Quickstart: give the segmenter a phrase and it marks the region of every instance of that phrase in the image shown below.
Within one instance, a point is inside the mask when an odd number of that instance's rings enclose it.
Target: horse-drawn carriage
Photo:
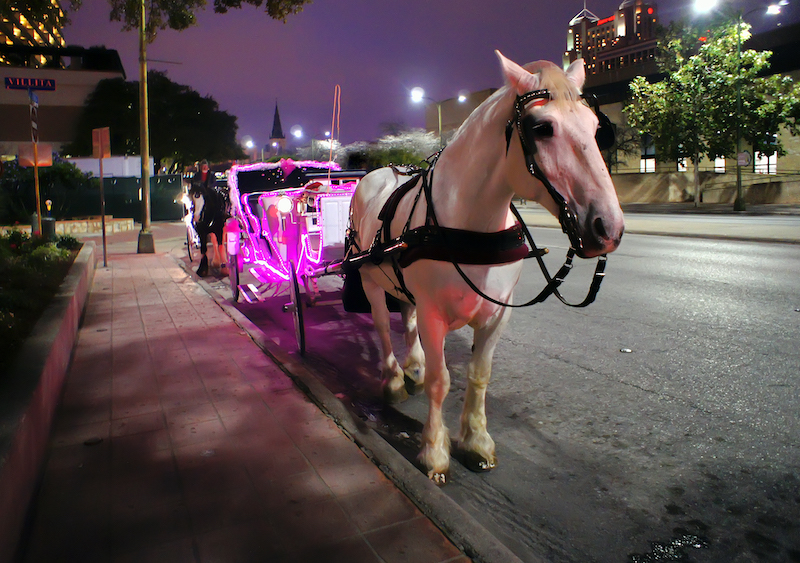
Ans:
[[[447,147],[421,167],[386,167],[357,180],[331,166],[310,178],[302,163],[259,164],[234,168],[228,178],[232,211],[226,234],[234,299],[253,290],[239,284],[239,274],[245,267],[263,285],[288,283],[292,301],[283,309],[294,314],[300,352],[304,352],[301,285],[312,297],[315,279],[327,275],[357,275],[381,341],[381,377],[386,400],[399,401],[424,384],[430,407],[422,436],[421,460],[431,479],[443,484],[448,469],[450,439],[442,419],[442,404],[449,390],[449,375],[444,358],[444,338],[449,331],[468,325],[474,329],[473,353],[468,368],[468,383],[457,444],[468,467],[481,472],[495,467],[494,443],[486,428],[485,401],[494,350],[512,307],[531,305],[554,295],[572,307],[592,303],[603,278],[605,254],[618,248],[623,230],[623,219],[616,193],[600,151],[614,143],[614,129],[593,98],[581,95],[585,75],[582,61],[576,61],[565,71],[550,63],[540,62],[521,67],[497,53],[507,82],[468,117]],[[551,277],[538,249],[511,201],[516,197],[540,203],[558,219],[571,244],[564,265]],[[573,305],[563,299],[558,290],[575,257],[599,257],[587,299]],[[522,258],[537,258],[547,286],[526,304],[512,305],[513,290],[522,272]],[[409,351],[403,364],[396,360],[390,338],[387,296],[398,301]],[[296,185],[264,190],[261,176],[280,175],[285,181],[298,170],[306,176]]]

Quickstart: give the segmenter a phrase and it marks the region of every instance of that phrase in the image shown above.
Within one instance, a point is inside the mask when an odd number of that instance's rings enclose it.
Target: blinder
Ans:
[[[563,231],[568,237],[573,248],[580,252],[583,248],[583,242],[578,232],[578,223],[577,218],[566,202],[564,198],[549,181],[537,162],[535,156],[537,151],[536,140],[553,136],[552,124],[544,121],[537,121],[535,117],[525,112],[526,105],[537,100],[549,101],[551,97],[549,90],[543,89],[529,92],[516,98],[514,116],[508,123],[506,127],[507,151],[509,146],[514,126],[518,129],[521,144],[529,172],[544,185],[559,208],[559,221]],[[599,108],[599,104],[594,94],[581,96],[595,112],[598,119],[598,128],[595,137],[599,150],[607,150],[613,147],[615,142],[615,128],[611,121]]]

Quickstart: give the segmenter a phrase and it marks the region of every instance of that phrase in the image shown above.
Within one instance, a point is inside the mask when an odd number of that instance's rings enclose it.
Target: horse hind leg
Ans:
[[[415,394],[421,391],[424,387],[425,365],[424,353],[419,338],[417,322],[416,308],[412,305],[403,302],[401,305],[401,311],[405,332],[405,338],[408,351],[403,365],[406,387],[409,394]]]
[[[403,370],[394,354],[390,334],[390,314],[385,299],[385,291],[367,275],[362,275],[362,282],[363,288],[371,307],[373,322],[381,344],[381,381],[384,398],[388,403],[395,403],[404,401],[409,397],[405,386]]]

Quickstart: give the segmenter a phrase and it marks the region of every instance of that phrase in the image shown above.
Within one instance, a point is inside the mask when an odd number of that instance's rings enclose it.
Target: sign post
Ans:
[[[104,182],[103,159],[111,156],[110,147],[110,130],[107,126],[103,128],[97,128],[92,130],[93,156],[99,159],[100,191],[101,227],[102,231],[103,251],[103,261],[104,267],[107,267],[107,245],[106,238],[105,209]]]
[[[29,90],[31,127],[31,136],[33,144],[34,168],[35,204],[37,223],[36,227],[38,235],[42,237],[41,207],[40,196],[40,187],[38,169],[39,168],[38,161],[38,96],[31,90]]]

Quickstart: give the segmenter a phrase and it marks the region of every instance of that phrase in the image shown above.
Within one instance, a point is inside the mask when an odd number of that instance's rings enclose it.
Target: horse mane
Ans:
[[[548,90],[553,101],[572,102],[580,101],[581,93],[575,84],[568,78],[563,70],[552,62],[543,60],[526,64],[522,67],[529,72],[540,74],[540,88]]]

